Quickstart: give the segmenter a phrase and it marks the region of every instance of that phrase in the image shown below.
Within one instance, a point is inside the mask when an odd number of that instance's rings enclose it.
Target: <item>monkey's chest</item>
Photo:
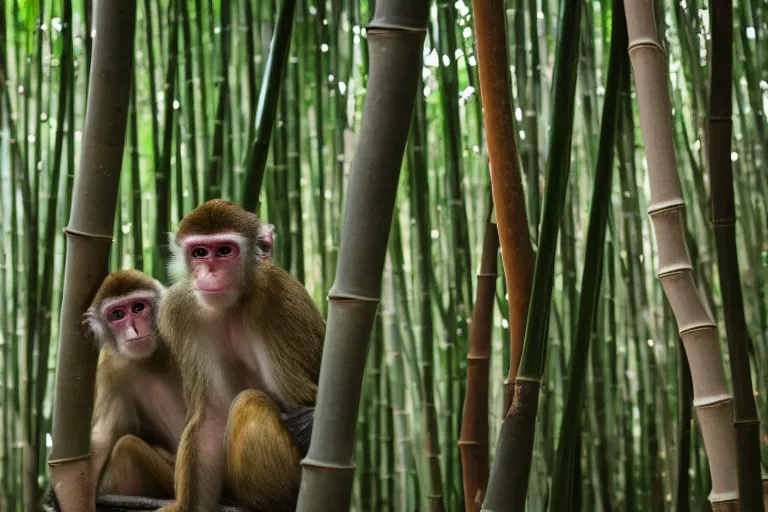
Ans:
[[[135,395],[139,406],[139,413],[143,419],[142,424],[146,426],[146,430],[152,433],[154,438],[168,449],[175,452],[185,421],[185,412],[182,406],[183,400],[179,389],[175,388],[172,383],[160,377],[154,376],[145,376],[136,381]]]
[[[277,390],[273,369],[273,364],[262,339],[255,335],[245,336],[238,330],[232,329],[228,338],[220,347],[219,351],[224,383],[226,387],[226,394],[231,398],[241,391],[248,389],[260,390],[274,397]]]

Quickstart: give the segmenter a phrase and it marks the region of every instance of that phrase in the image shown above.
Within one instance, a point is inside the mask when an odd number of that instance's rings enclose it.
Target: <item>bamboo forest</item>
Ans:
[[[571,512],[590,511],[763,512],[768,501],[768,0],[0,0],[0,512],[163,510],[222,510]],[[225,280],[232,307],[209,296],[203,279]],[[123,351],[147,338],[159,355],[130,359]],[[153,423],[176,431],[167,450],[150,436]],[[150,297],[114,314],[115,304]],[[194,239],[218,246],[211,257]]]

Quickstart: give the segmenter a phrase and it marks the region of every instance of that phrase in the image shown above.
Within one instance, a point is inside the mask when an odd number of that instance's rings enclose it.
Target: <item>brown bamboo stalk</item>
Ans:
[[[101,0],[94,5],[94,39],[80,167],[75,186],[70,219],[66,230],[67,246],[54,404],[52,433],[53,445],[49,460],[51,485],[63,512],[95,511],[95,498],[90,491],[90,425],[93,407],[94,377],[98,353],[92,339],[84,334],[82,323],[83,314],[107,273],[123,154],[133,65],[136,0]]]
[[[711,34],[711,53],[709,115],[707,119],[708,154],[711,182],[711,210],[714,229],[718,271],[722,296],[734,397],[734,423],[737,453],[740,508],[744,511],[764,512],[761,477],[760,444],[760,422],[757,413],[751,375],[748,350],[748,332],[743,304],[736,239],[736,216],[732,165],[731,161],[732,111],[733,0],[710,0]]]
[[[470,329],[469,350],[467,358],[466,394],[463,409],[460,437],[458,443],[461,457],[465,507],[466,512],[481,510],[489,473],[488,433],[489,395],[489,367],[496,282],[498,277],[497,264],[499,241],[497,228],[491,217],[493,207],[491,201],[487,219],[476,293],[476,297]]]
[[[657,14],[646,0],[625,0],[626,17],[629,37],[629,54],[633,71],[642,132],[648,165],[651,196],[648,212],[652,222],[658,247],[658,277],[675,316],[691,370],[694,396],[693,403],[709,462],[712,486],[709,498],[714,511],[735,510],[739,499],[733,417],[733,400],[727,386],[716,324],[703,302],[694,280],[693,271],[685,238],[684,201],[677,169],[667,75],[667,60],[657,32]]]
[[[505,22],[504,0],[472,0],[478,60],[479,78],[486,134],[486,143],[489,157],[491,182],[508,297],[509,313],[510,358],[509,372],[505,381],[505,411],[512,402],[513,386],[521,357],[534,267],[534,255],[530,241],[520,163],[514,135],[515,128],[512,111]]]

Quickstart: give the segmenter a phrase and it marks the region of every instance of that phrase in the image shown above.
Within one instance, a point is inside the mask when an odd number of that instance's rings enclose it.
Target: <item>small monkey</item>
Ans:
[[[160,498],[172,498],[174,456],[184,427],[185,413],[181,376],[168,347],[156,330],[156,314],[165,289],[159,282],[136,270],[119,270],[109,274],[102,283],[85,315],[85,323],[94,335],[100,347],[100,355],[96,373],[96,393],[91,435],[92,474],[91,489],[96,494],[137,495]]]
[[[293,510],[300,481],[300,458],[308,445],[326,324],[305,288],[289,274],[264,256],[263,244],[271,242],[271,233],[258,216],[233,203],[217,199],[203,203],[182,219],[175,237],[171,273],[178,281],[169,288],[158,315],[158,327],[179,362],[188,408],[187,422],[179,445],[174,478],[176,501],[160,511],[212,511],[222,495],[231,496],[237,503],[265,511]]]

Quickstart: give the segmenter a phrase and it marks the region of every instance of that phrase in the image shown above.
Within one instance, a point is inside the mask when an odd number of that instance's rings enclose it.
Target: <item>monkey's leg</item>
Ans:
[[[163,448],[153,444],[152,448],[172,466],[176,465],[175,464],[175,456]]]
[[[172,462],[156,451],[142,439],[132,435],[125,435],[116,442],[104,471],[99,488],[98,494],[114,494],[160,498],[173,498],[174,494],[173,480],[174,470]]]
[[[237,395],[230,408],[226,432],[226,447],[228,467],[227,482],[237,502],[263,511],[294,510],[300,481],[300,454],[294,440],[281,421],[280,412],[268,396],[262,392],[254,390],[246,390]]]

